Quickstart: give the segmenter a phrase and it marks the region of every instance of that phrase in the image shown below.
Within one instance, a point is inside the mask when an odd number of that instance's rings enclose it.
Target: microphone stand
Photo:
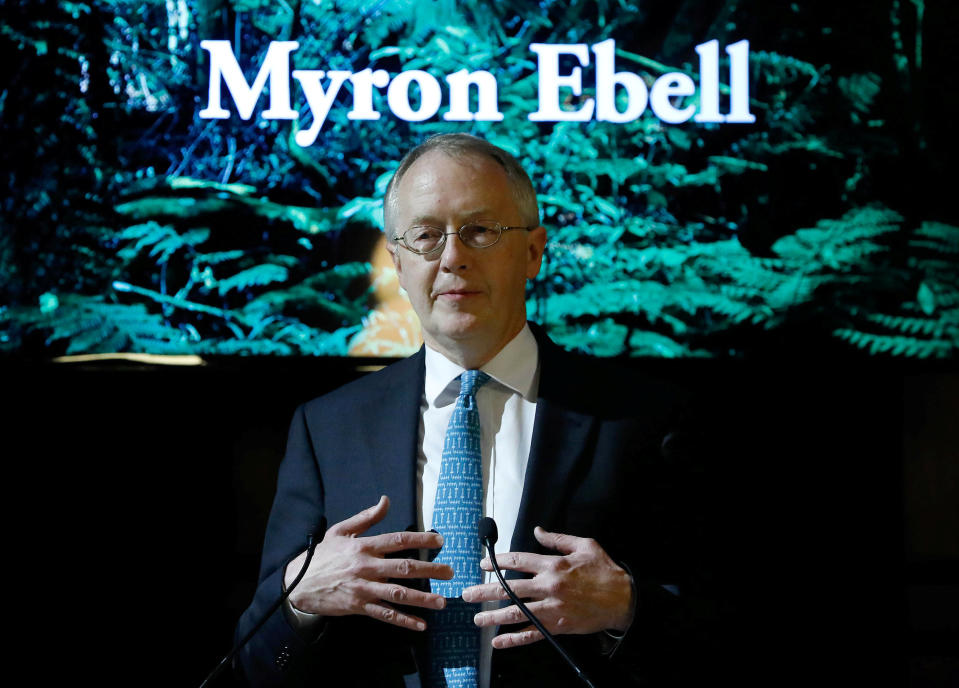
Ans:
[[[481,540],[487,551],[496,576],[509,598],[552,645],[575,672],[588,688],[597,688],[588,676],[559,644],[552,635],[537,618],[515,594],[506,582],[498,565],[493,547],[497,538],[496,526],[494,520],[487,517],[480,521],[480,534]]]
[[[286,600],[305,575],[313,556],[316,547],[325,534],[327,520],[323,517],[315,530],[309,534],[307,544],[307,555],[305,561],[297,575],[291,584],[275,602],[256,624],[231,651],[227,656],[223,658],[210,674],[206,678],[199,688],[205,688],[220,675],[225,668],[229,665],[241,649],[246,645],[265,623]]]

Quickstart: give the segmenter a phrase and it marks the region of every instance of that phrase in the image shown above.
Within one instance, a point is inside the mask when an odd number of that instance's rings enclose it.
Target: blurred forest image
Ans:
[[[756,0],[453,2],[449,0],[115,0],[23,2],[6,0],[0,22],[0,48],[6,68],[0,101],[4,195],[0,233],[0,352],[37,357],[97,353],[405,356],[419,346],[418,329],[383,249],[382,196],[403,153],[430,134],[458,131],[477,133],[516,155],[534,179],[549,240],[543,272],[528,293],[528,312],[563,347],[605,356],[738,357],[820,354],[860,357],[955,358],[959,343],[959,217],[950,183],[957,91],[953,38],[955,9],[919,0],[773,3]],[[290,69],[427,71],[439,79],[463,68],[494,73],[503,121],[446,122],[447,91],[438,116],[412,123],[391,114],[384,89],[373,89],[376,120],[350,120],[350,84],[343,86],[313,146],[300,147],[293,137],[312,122],[299,85],[290,83],[297,120],[262,120],[270,89],[261,95],[252,119],[242,120],[224,88],[230,119],[203,119],[211,68],[202,40],[229,40],[250,85],[271,41],[299,41]],[[537,106],[537,62],[530,43],[595,43],[616,39],[616,70],[638,73],[648,86],[663,73],[682,71],[699,83],[697,44],[719,40],[721,83],[727,96],[729,58],[721,47],[748,39],[751,123],[664,123],[649,109],[629,123],[529,121]],[[583,93],[561,92],[562,107],[573,110],[594,93],[593,63],[583,69]]]

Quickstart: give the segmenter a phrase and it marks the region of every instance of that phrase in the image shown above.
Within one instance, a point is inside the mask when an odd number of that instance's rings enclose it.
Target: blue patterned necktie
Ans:
[[[479,656],[480,630],[472,620],[481,605],[465,603],[461,598],[463,588],[482,583],[482,574],[479,564],[482,557],[482,547],[478,537],[478,523],[482,515],[483,488],[479,414],[476,405],[475,392],[491,378],[478,370],[467,370],[460,376],[461,388],[447,429],[432,518],[432,528],[444,536],[444,546],[434,561],[451,565],[455,575],[451,581],[431,579],[431,591],[448,599],[445,609],[433,615],[430,633],[431,668],[430,685],[434,688],[474,688],[478,685],[477,668]]]

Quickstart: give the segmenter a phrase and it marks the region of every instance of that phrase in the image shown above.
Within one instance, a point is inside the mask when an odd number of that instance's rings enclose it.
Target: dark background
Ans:
[[[691,391],[701,432],[700,452],[677,460],[677,521],[662,524],[665,529],[695,526],[700,539],[682,562],[708,582],[702,603],[712,621],[701,629],[717,652],[709,671],[718,683],[765,684],[952,686],[959,672],[959,545],[957,517],[959,375],[954,367],[867,363],[834,364],[798,359],[789,367],[780,362],[630,361]],[[231,645],[233,624],[253,595],[262,535],[294,406],[361,374],[358,368],[376,360],[232,360],[187,368],[116,363],[3,365],[3,378],[14,384],[6,453],[15,478],[7,487],[28,497],[11,522],[20,553],[13,605],[26,611],[23,637],[45,657],[38,675],[94,678],[104,684],[198,685]]]

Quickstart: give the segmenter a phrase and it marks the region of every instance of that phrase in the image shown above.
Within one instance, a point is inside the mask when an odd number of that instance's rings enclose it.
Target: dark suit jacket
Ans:
[[[536,330],[540,348],[541,375],[531,451],[517,524],[511,546],[512,551],[544,552],[532,535],[535,524],[552,531],[595,538],[614,559],[627,564],[637,582],[639,603],[633,627],[612,658],[603,654],[605,635],[560,637],[562,642],[603,686],[659,684],[673,664],[672,621],[674,595],[659,585],[677,580],[670,568],[671,533],[664,519],[664,443],[675,396],[669,387],[603,362],[567,354]],[[424,378],[424,351],[415,355],[301,406],[295,413],[266,534],[258,588],[253,602],[238,623],[237,638],[242,637],[280,595],[285,564],[305,548],[306,535],[322,517],[334,524],[377,502],[382,493],[391,497],[389,515],[367,534],[413,529],[417,521],[415,478],[420,405]],[[252,685],[308,684],[338,686],[418,686],[417,664],[426,636],[361,617],[328,618],[316,640],[305,640],[292,629],[280,609],[239,655],[240,670]],[[547,643],[541,642],[528,647],[493,652],[492,686],[577,686],[578,678]]]

